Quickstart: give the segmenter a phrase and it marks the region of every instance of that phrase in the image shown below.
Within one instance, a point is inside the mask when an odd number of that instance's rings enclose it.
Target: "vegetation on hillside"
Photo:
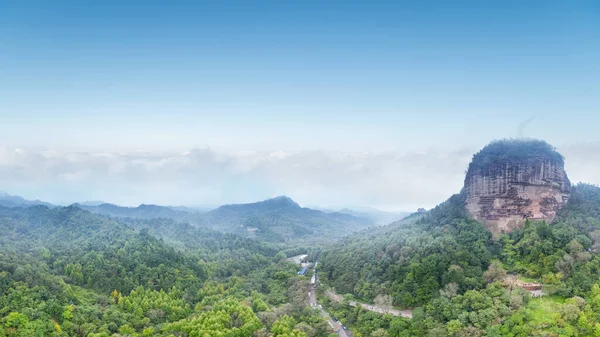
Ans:
[[[449,337],[484,336],[600,336],[600,187],[581,184],[573,188],[571,198],[552,224],[529,220],[523,228],[493,239],[490,233],[465,213],[465,193],[455,195],[429,212],[418,213],[393,224],[361,231],[324,250],[250,239],[235,233],[223,233],[170,219],[117,218],[91,213],[74,206],[49,208],[43,205],[0,209],[0,336],[51,336],[114,337],[129,336],[190,337],[198,336],[273,337],[323,337],[329,335],[327,321],[307,305],[309,279],[296,275],[298,267],[285,258],[307,252],[312,260],[319,258],[319,278],[345,298],[338,304],[321,297],[323,305],[358,337],[442,336]],[[413,309],[412,320],[379,313],[348,305],[356,300]],[[265,209],[226,207],[223,217],[265,215]],[[519,279],[542,283],[545,296],[537,299],[518,286]],[[284,209],[291,214],[303,209],[282,199],[276,209]],[[270,227],[295,228],[280,217]],[[324,235],[317,226],[313,235]]]
[[[363,232],[350,237],[323,253],[321,268],[321,275],[340,293],[352,293],[361,298],[372,300],[379,294],[392,295],[395,306],[412,307],[423,304],[437,296],[439,289],[446,283],[457,282],[463,291],[478,288],[483,285],[482,275],[488,265],[492,255],[501,248],[491,238],[491,234],[475,221],[455,216],[464,214],[464,203],[461,195],[456,195],[445,203],[437,207],[425,216],[403,226],[402,221],[397,224],[398,228],[391,231],[385,227],[375,231]]]
[[[282,196],[255,203],[225,205],[208,212],[190,212],[172,209],[168,207],[152,205],[141,205],[137,207],[124,207],[108,204],[104,204],[97,206],[76,206],[94,213],[117,217],[125,217],[141,219],[148,219],[161,218],[173,220],[202,228],[254,238],[266,242],[300,245],[310,243],[330,243],[344,236],[375,224],[375,220],[367,217],[335,212],[328,213],[301,207],[290,198]]]
[[[26,208],[0,208],[0,336],[76,336],[97,337],[120,336],[239,336],[317,337],[327,335],[326,322],[306,306],[308,279],[296,276],[297,266],[287,262],[283,252],[252,240],[196,228],[164,220],[117,220],[93,214],[75,207],[49,209],[43,206]]]
[[[341,320],[363,336],[600,336],[600,217],[600,188],[584,184],[574,187],[571,200],[552,225],[541,222],[527,222],[524,228],[494,240],[480,224],[459,214],[464,214],[460,195],[455,196],[425,216],[411,223],[397,223],[392,230],[383,228],[375,232],[357,234],[324,252],[320,266],[322,279],[340,293],[373,301],[377,296],[390,295],[394,305],[402,307],[415,307],[412,320],[391,317],[376,318],[374,313],[338,304],[331,304]],[[546,297],[532,299],[529,293],[511,284],[507,275],[518,275],[543,283]]]

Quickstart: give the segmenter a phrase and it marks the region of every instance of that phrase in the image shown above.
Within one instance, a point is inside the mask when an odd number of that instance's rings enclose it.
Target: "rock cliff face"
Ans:
[[[524,225],[526,218],[553,222],[557,212],[569,199],[571,187],[570,182],[564,170],[564,159],[553,147],[542,141],[532,140],[506,140],[491,143],[474,156],[467,173],[464,186],[467,196],[466,207],[470,214],[494,233],[508,232]]]

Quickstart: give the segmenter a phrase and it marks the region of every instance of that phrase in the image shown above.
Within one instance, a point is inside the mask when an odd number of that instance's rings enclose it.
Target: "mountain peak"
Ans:
[[[261,202],[266,205],[271,205],[281,207],[289,207],[300,208],[299,204],[298,204],[289,197],[284,195],[283,195],[268,199]]]
[[[299,205],[290,198],[286,196],[280,196],[264,200],[259,202],[240,204],[234,204],[224,205],[213,211],[217,212],[225,210],[232,211],[239,211],[243,210],[244,211],[265,212],[284,209],[289,210],[298,209],[302,209]]]

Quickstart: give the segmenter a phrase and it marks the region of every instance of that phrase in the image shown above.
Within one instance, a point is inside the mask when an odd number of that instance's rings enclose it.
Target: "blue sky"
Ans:
[[[524,128],[526,136],[543,138],[560,148],[600,143],[600,4],[596,1],[402,1],[387,2],[317,1],[180,1],[176,2],[156,1],[6,1],[0,3],[0,146],[34,151],[127,152],[140,150],[164,153],[208,148],[227,157],[251,150],[259,153],[317,151],[332,153],[393,153],[397,155],[467,152],[483,146],[492,139],[517,136],[519,125],[535,115],[535,119]],[[26,193],[60,195],[63,199],[86,197],[85,193],[61,195],[61,180],[42,183],[32,177],[23,180],[32,186],[44,186]],[[291,189],[262,176],[266,191],[221,198],[216,202],[258,198]],[[242,178],[239,189],[256,190],[256,175]],[[348,193],[338,192],[322,202],[335,204]],[[368,203],[372,197],[361,198],[359,188],[351,202]],[[396,205],[404,201],[381,200],[375,203]],[[122,202],[143,202],[141,195]],[[192,191],[184,202],[197,200]],[[12,182],[17,193],[26,189]]]

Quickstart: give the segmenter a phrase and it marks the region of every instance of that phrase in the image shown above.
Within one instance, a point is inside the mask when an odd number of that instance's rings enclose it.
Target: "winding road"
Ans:
[[[349,301],[348,305],[355,307],[360,305],[363,309],[375,312],[382,314],[389,314],[394,316],[408,318],[412,318],[412,310],[402,310],[390,308],[382,308],[375,305],[353,301]],[[332,301],[337,302],[342,302],[342,296],[335,293],[329,290],[325,291],[325,293]]]
[[[353,337],[352,333],[348,330],[344,329],[344,327],[340,322],[336,321],[317,303],[316,292],[318,281],[318,277],[316,269],[318,262],[315,262],[315,265],[313,269],[313,275],[311,279],[311,286],[308,295],[309,304],[320,311],[322,316],[326,317],[330,326],[334,331],[338,332],[340,337]],[[412,310],[401,310],[389,308],[383,308],[370,304],[353,301],[349,301],[348,304],[355,307],[360,305],[363,309],[383,314],[388,314],[399,317],[412,318]],[[339,302],[342,300],[342,296],[338,295],[331,291],[328,290],[324,292],[332,301]]]
[[[308,294],[308,299],[310,306],[320,311],[321,315],[327,318],[328,323],[333,330],[339,333],[339,337],[353,337],[352,333],[348,330],[344,329],[344,326],[339,322],[333,319],[333,317],[327,313],[317,301],[316,293],[318,282],[318,275],[316,269],[318,262],[315,262],[313,269],[313,274],[311,278],[311,283],[310,290]],[[353,307],[360,306],[364,309],[382,314],[388,314],[399,317],[412,318],[412,310],[401,310],[390,308],[382,308],[375,305],[353,301],[347,303]],[[325,291],[325,293],[333,302],[341,302],[343,297],[329,290]]]
[[[328,323],[332,329],[338,333],[340,337],[353,337],[352,333],[348,330],[344,329],[344,326],[339,322],[334,320],[318,303],[316,297],[316,290],[318,278],[317,276],[316,269],[318,262],[316,262],[313,271],[313,275],[311,279],[311,286],[310,290],[308,294],[310,306],[315,308],[320,311],[321,315],[322,316],[327,318]]]

